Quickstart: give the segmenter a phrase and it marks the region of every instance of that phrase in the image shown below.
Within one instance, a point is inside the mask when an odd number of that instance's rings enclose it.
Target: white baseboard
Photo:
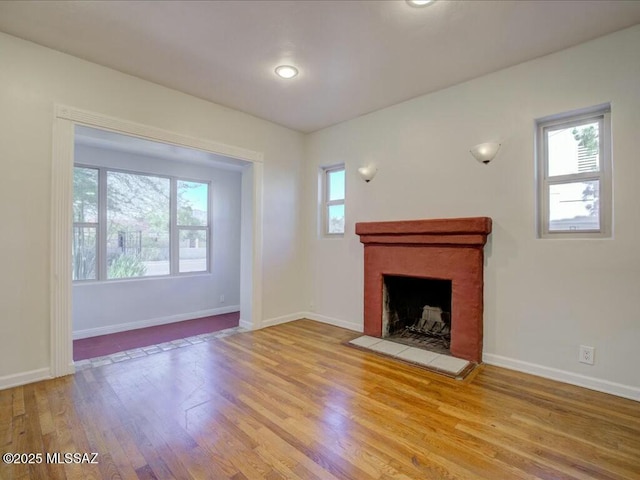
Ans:
[[[344,328],[358,332],[363,332],[363,325],[358,324],[330,317],[311,312],[299,312],[266,320],[262,322],[262,327],[272,326],[306,318],[312,320]]]
[[[104,335],[143,328],[161,325],[221,314],[236,312],[240,310],[240,305],[233,305],[224,307],[181,314],[138,321],[88,329],[73,331],[73,340]]]
[[[283,316],[265,320],[262,323],[262,327],[267,327],[281,324],[286,323],[304,318],[306,314],[303,312],[295,313]]]
[[[52,377],[50,368],[39,369],[0,377],[0,390],[23,385],[43,380],[51,379]]]
[[[261,328],[273,326],[301,319],[308,319],[344,328],[358,332],[363,332],[363,326],[358,324],[310,312],[298,312],[296,313],[290,314],[265,320],[261,323]],[[251,325],[247,321],[248,327],[244,327],[250,329]],[[240,326],[242,326],[242,321],[241,319]]]
[[[611,394],[625,398],[640,401],[640,388],[617,383],[540,365],[522,361],[498,355],[485,353],[483,356],[484,363],[526,373],[578,386],[601,392]]]
[[[254,329],[253,324],[251,321],[245,320],[241,318],[240,317],[239,323],[239,327],[240,327],[246,330],[252,330]]]
[[[356,323],[330,317],[311,312],[300,312],[301,317],[336,326],[355,331],[356,332],[363,332],[363,325],[360,323]]]

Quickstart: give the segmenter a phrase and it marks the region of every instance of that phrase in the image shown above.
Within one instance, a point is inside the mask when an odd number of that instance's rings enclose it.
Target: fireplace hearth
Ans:
[[[491,229],[491,219],[487,217],[468,218],[438,219],[405,221],[356,223],[356,232],[364,246],[364,333],[369,336],[383,338],[390,335],[389,326],[398,322],[393,313],[388,313],[385,324],[385,302],[390,303],[388,288],[385,284],[385,277],[406,277],[435,282],[426,291],[431,295],[441,287],[435,286],[440,282],[450,285],[449,306],[446,300],[417,299],[409,301],[412,319],[406,320],[402,337],[408,338],[416,330],[423,330],[427,327],[432,331],[443,323],[443,334],[448,327],[450,338],[446,338],[450,355],[476,363],[482,362],[483,313],[483,280],[484,246]]]

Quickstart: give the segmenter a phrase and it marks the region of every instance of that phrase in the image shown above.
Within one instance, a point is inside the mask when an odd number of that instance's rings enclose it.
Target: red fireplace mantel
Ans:
[[[453,356],[480,363],[482,359],[483,325],[483,247],[491,230],[491,219],[487,217],[437,219],[401,221],[356,223],[356,232],[364,246],[364,334],[378,337],[382,335],[383,275],[409,276],[423,278],[447,279],[452,281],[451,343],[450,350]]]

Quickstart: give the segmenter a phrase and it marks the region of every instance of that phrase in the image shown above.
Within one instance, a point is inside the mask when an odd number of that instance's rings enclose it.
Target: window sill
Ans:
[[[165,280],[172,280],[189,278],[194,277],[198,277],[213,276],[212,272],[185,272],[185,273],[170,275],[164,275],[140,277],[122,278],[102,280],[75,280],[72,282],[73,286],[96,285],[117,284],[122,283],[139,282]]]

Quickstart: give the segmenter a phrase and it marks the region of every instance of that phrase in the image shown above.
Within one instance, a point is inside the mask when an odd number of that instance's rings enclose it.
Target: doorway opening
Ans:
[[[76,225],[73,216],[73,196],[75,133],[76,128],[90,128],[101,133],[97,136],[108,134],[119,134],[128,138],[131,143],[150,142],[161,150],[175,153],[187,148],[201,156],[192,163],[208,164],[217,163],[236,170],[240,182],[239,257],[238,281],[240,292],[234,306],[239,313],[239,326],[248,329],[260,328],[262,204],[262,153],[241,148],[181,135],[147,126],[111,118],[62,106],[56,106],[53,135],[52,196],[52,228],[51,247],[52,255],[51,298],[51,373],[55,377],[73,373],[75,369],[73,358],[74,316],[74,290],[88,285],[77,285],[72,281],[73,257],[70,247],[76,233],[74,227],[89,227],[89,225]],[[181,265],[179,242],[174,242],[169,245],[177,254],[171,262],[177,263],[177,269],[169,268],[170,273],[177,273],[166,278],[152,275],[145,282],[132,278],[110,278],[108,273],[93,283],[103,283],[118,297],[118,289],[134,290],[147,281],[164,285],[153,298],[145,297],[149,306],[172,293],[186,297],[193,305],[197,305],[198,295],[188,297],[193,291],[193,282],[210,274],[210,270],[203,272],[189,272],[182,268],[187,262]],[[154,316],[153,320],[160,323],[174,322],[212,315],[210,309],[192,310],[183,314],[171,311],[163,317]],[[178,224],[184,231],[171,234],[180,238],[195,230],[206,230],[207,226]],[[202,249],[206,234],[197,231],[203,238],[196,241],[184,237],[186,248]],[[109,255],[102,253],[95,261],[105,264]],[[231,302],[224,293],[217,297],[219,303]],[[142,237],[137,249],[127,251],[140,252],[145,249]],[[216,267],[214,253],[208,261],[211,268]],[[177,213],[176,205],[171,205],[171,216]],[[118,172],[128,169],[121,166],[112,169]],[[134,320],[137,328],[141,319],[137,316]],[[144,257],[143,261],[160,261]],[[94,138],[98,143],[105,138]],[[100,329],[99,323],[91,326]],[[187,176],[186,181],[195,180]],[[181,165],[179,171],[187,168]],[[106,195],[104,188],[100,195]],[[106,208],[106,200],[101,204]]]
[[[241,175],[248,163],[195,149],[171,145],[76,124],[74,139],[73,214],[72,256],[74,361],[120,353],[119,358],[142,353],[140,349],[160,345],[166,349],[186,343],[179,340],[194,336],[194,341],[221,329],[239,327],[240,297]]]

